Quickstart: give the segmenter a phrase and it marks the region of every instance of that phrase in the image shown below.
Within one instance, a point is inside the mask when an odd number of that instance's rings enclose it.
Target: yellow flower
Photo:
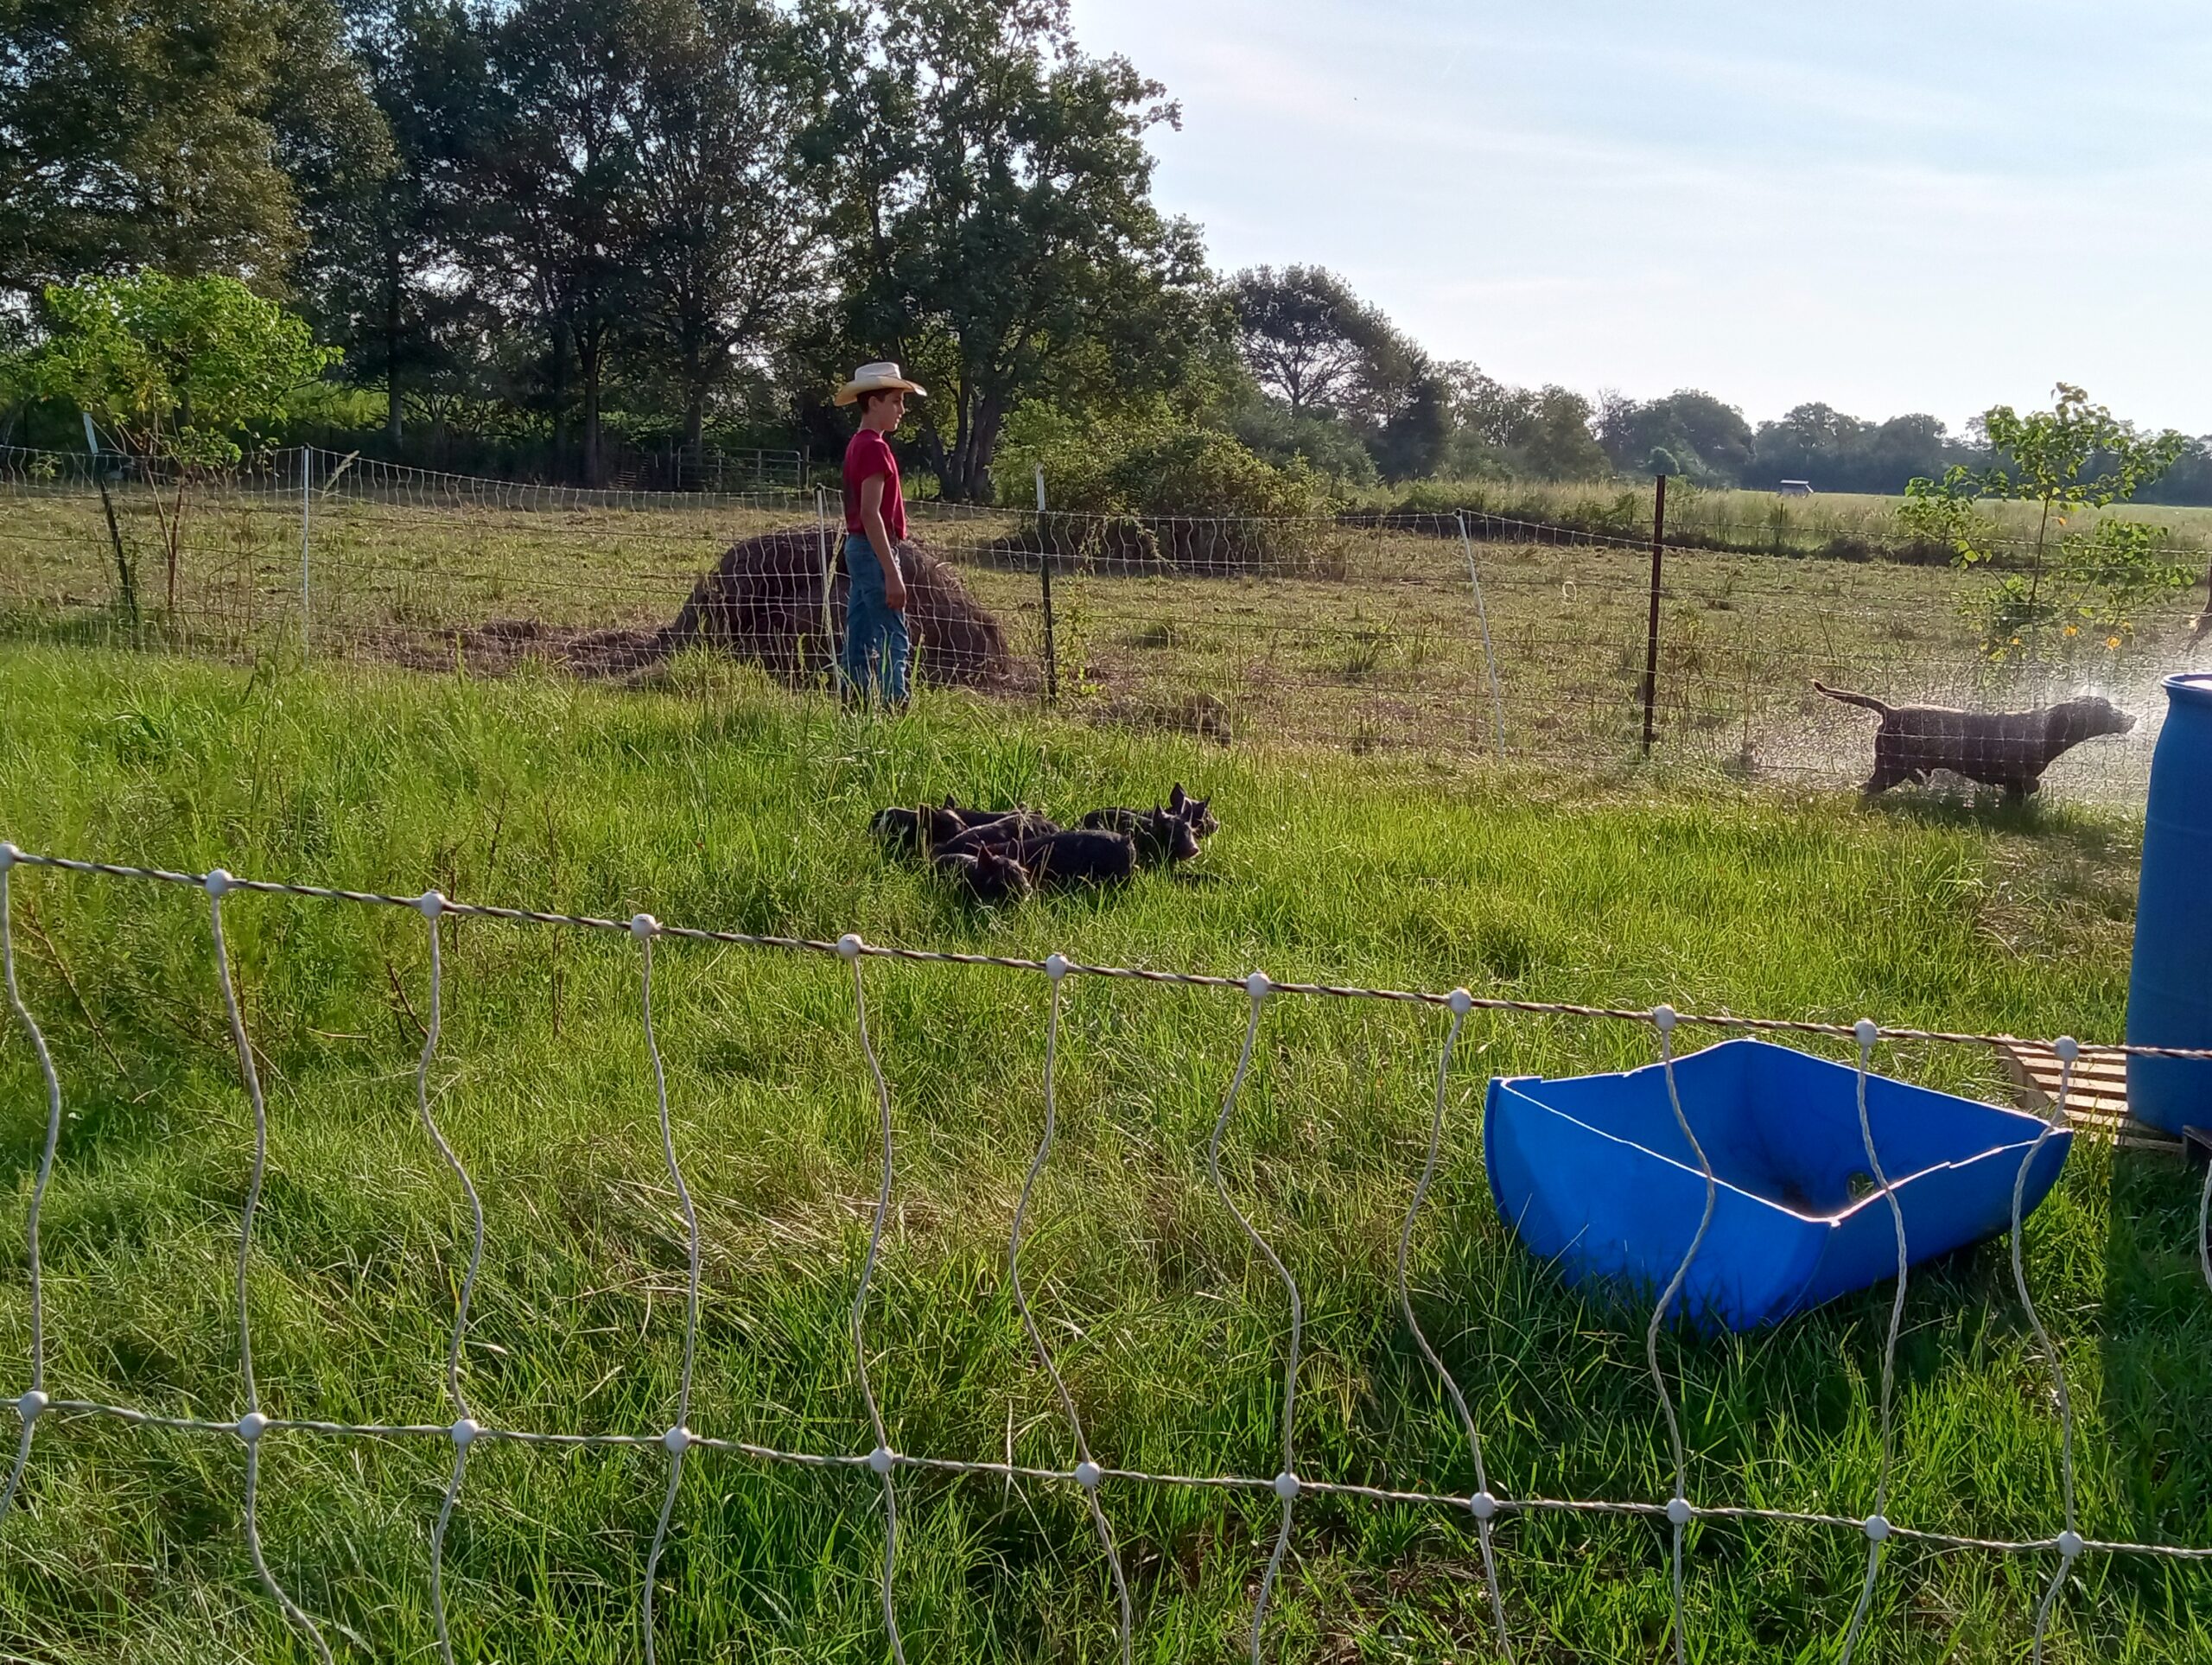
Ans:
[[[2064,627],[2064,635],[2069,639],[2079,634],[2079,626],[2069,625]]]
[[[2106,644],[2108,649],[2118,649],[2121,645],[2121,638],[2116,635],[2107,637]]]

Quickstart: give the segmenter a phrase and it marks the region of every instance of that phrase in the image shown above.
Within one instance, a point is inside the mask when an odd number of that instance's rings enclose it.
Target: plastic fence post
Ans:
[[[1057,667],[1054,613],[1052,588],[1052,554],[1046,525],[1046,495],[1045,478],[1041,464],[1035,468],[1035,482],[1040,551],[1039,568],[1043,633],[1046,696],[1048,702],[1057,702]]]
[[[1497,755],[1502,759],[1505,752],[1500,687],[1478,566],[1463,511],[1454,514],[1467,562],[1477,609],[1490,692]]]
[[[312,447],[302,447],[301,452],[301,504],[302,514],[301,534],[301,632],[303,659],[307,654],[309,644],[311,550],[311,510],[315,453]]]
[[[833,574],[830,555],[830,544],[826,516],[826,497],[823,488],[817,487],[815,493],[817,524],[817,543],[822,574],[822,632],[825,661],[834,666],[836,659],[831,593]]]

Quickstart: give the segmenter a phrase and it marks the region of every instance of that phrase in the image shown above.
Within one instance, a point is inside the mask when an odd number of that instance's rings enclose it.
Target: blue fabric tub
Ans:
[[[1774,1044],[1736,1039],[1675,1060],[1681,1104],[1719,1179],[1713,1223],[1676,1306],[1699,1322],[1750,1331],[1895,1275],[1896,1232],[1889,1205],[1872,1185],[1857,1114],[1855,1069]],[[1676,1122],[1659,1064],[1624,1073],[1566,1078],[1492,1078],[1487,1095],[1484,1145],[1490,1179],[1498,1211],[1534,1254],[1558,1263],[1569,1281],[1618,1280],[1656,1297],[1688,1250],[1704,1205],[1704,1175]],[[1916,1263],[2009,1230],[2013,1183],[2043,1124],[2037,1117],[1868,1074],[1866,1106],[1876,1148],[1904,1216],[1909,1261]],[[2023,1206],[2031,1211],[2057,1179],[2072,1134],[2062,1127],[2047,1139],[2029,1174]]]

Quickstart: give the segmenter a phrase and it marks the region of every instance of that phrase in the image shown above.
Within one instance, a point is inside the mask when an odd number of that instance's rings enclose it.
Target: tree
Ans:
[[[128,278],[94,278],[45,291],[46,338],[28,362],[29,378],[40,396],[68,399],[147,462],[166,465],[166,482],[148,469],[164,545],[167,608],[175,611],[179,558],[189,485],[201,471],[236,462],[241,455],[240,436],[253,437],[283,418],[296,394],[338,354],[314,344],[306,322],[227,276],[180,278],[151,272]],[[119,575],[126,603],[135,608],[135,583],[127,564]]]
[[[1467,362],[1445,365],[1442,372],[1451,390],[1453,415],[1460,428],[1471,433],[1484,445],[1502,450],[1522,445],[1531,433],[1537,416],[1539,395],[1529,390],[1508,386]]]
[[[1609,470],[1609,458],[1592,430],[1592,409],[1589,401],[1580,394],[1556,385],[1548,385],[1535,395],[1535,409],[1517,448],[1529,471],[1545,480],[1574,480],[1603,477]]]
[[[2182,454],[2187,442],[2172,429],[2146,435],[2101,405],[2092,405],[2082,388],[2061,383],[2051,410],[2021,416],[2008,406],[1992,407],[1980,421],[1999,461],[1979,471],[1955,465],[1939,480],[1921,476],[1910,482],[1900,519],[1918,535],[1950,543],[1962,569],[1993,562],[2001,545],[1993,524],[1973,506],[1984,499],[2031,501],[2040,508],[2024,572],[2001,573],[1981,602],[1986,649],[1996,658],[2034,657],[2056,629],[2062,643],[2098,639],[2116,650],[2133,632],[2133,611],[2149,601],[2189,585],[2194,569],[2174,560],[2164,527],[2103,517],[2087,532],[2063,530],[2073,512],[2125,502],[2165,472]]]
[[[1340,410],[1361,378],[1382,321],[1338,276],[1324,268],[1292,266],[1280,272],[1263,265],[1238,273],[1232,284],[1240,347],[1244,360],[1264,391],[1284,403],[1294,419],[1317,410]]]
[[[1079,51],[1069,30],[1065,0],[881,0],[875,25],[847,41],[835,146],[841,160],[848,346],[873,356],[897,357],[931,391],[915,408],[921,454],[949,499],[990,499],[991,465],[1007,414],[1024,398],[1110,399],[1171,386],[1208,350],[1219,328],[1194,227],[1163,219],[1151,201],[1147,131],[1179,118],[1158,86],[1122,58],[1091,59]]]
[[[386,440],[396,448],[403,440],[409,388],[426,395],[433,384],[449,379],[470,350],[467,336],[497,322],[457,279],[456,265],[472,205],[462,179],[463,164],[485,147],[490,108],[489,34],[457,0],[357,0],[352,49],[389,133],[393,163],[373,177],[353,179],[313,220],[314,240],[300,265],[319,326],[346,346],[346,372],[353,381],[384,389]]]
[[[275,291],[304,242],[300,204],[338,172],[381,167],[379,126],[341,49],[331,0],[168,0],[156,7],[124,0],[0,0],[0,291],[35,297],[45,284],[152,264],[181,273],[227,272]]]
[[[2164,476],[2139,490],[2137,500],[2147,503],[2201,505],[2212,503],[2212,435],[2202,435],[2187,440],[2176,463]]]
[[[1228,406],[1224,414],[1229,431],[1250,450],[1274,466],[1284,468],[1300,460],[1315,473],[1332,482],[1349,486],[1372,486],[1380,478],[1370,452],[1353,426],[1332,415],[1307,413],[1293,418],[1285,404],[1260,391],[1255,384]]]
[[[1425,478],[1436,473],[1452,433],[1451,389],[1441,375],[1425,368],[1414,377],[1396,410],[1386,419],[1376,448],[1377,465],[1386,478],[1395,480]]]
[[[490,112],[462,167],[462,186],[474,201],[461,235],[478,283],[528,318],[546,343],[541,373],[557,468],[566,467],[571,405],[581,405],[581,473],[588,484],[603,480],[602,402],[616,341],[633,323],[637,297],[634,217],[626,199],[637,182],[630,101],[658,43],[634,0],[525,0],[499,17],[490,45]]]
[[[1783,479],[1806,479],[1825,491],[1899,493],[1914,477],[1938,478],[1955,461],[1964,461],[1967,451],[1937,417],[1914,412],[1877,423],[1853,417],[1821,403],[1797,405],[1780,419],[1760,423],[1755,436],[1745,482],[1769,486]]]
[[[826,92],[798,24],[758,0],[650,0],[639,12],[657,48],[645,56],[627,118],[635,149],[635,190],[625,197],[626,245],[638,250],[643,326],[672,359],[683,400],[685,444],[695,459],[702,448],[706,404],[738,361],[760,362],[791,314],[825,277],[825,181],[817,153],[816,130],[825,117]]]
[[[1602,399],[1598,427],[1601,442],[1616,467],[1638,469],[1655,449],[1665,449],[1676,459],[1683,473],[1704,483],[1733,485],[1742,482],[1753,457],[1753,434],[1739,410],[1704,392],[1684,389],[1659,399],[1642,403],[1611,394]]]

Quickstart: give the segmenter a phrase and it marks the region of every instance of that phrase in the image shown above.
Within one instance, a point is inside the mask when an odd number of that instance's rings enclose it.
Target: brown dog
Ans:
[[[2038,788],[2042,774],[2057,757],[2085,739],[2130,732],[2137,720],[2100,695],[2081,697],[2024,712],[1985,713],[1933,706],[1891,705],[1869,696],[1828,688],[1816,680],[1811,685],[1827,697],[1872,710],[1883,720],[1875,737],[1874,772],[1862,790],[1868,799],[1904,781],[1924,782],[1934,769],[1945,769],[1986,785],[2001,786],[2016,803]]]

